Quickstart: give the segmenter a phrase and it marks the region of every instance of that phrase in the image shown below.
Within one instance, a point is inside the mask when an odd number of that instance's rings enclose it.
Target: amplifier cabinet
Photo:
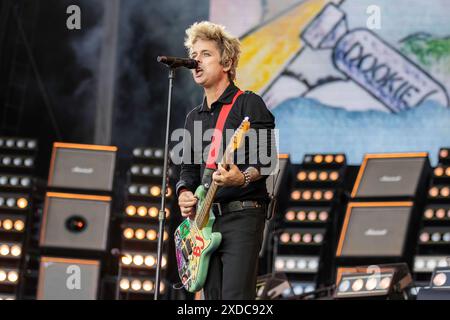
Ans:
[[[413,209],[413,202],[374,202],[372,203],[358,202],[356,203],[349,203],[340,236],[336,256],[344,258],[349,257],[369,258],[374,257],[402,257],[404,253]]]
[[[111,206],[111,198],[104,196],[96,196],[72,194],[60,193],[47,193],[45,201],[43,220],[41,228],[40,247],[50,247],[87,250],[102,251],[106,250],[107,245]]]
[[[116,159],[117,147],[105,146],[86,145],[62,143],[54,143],[51,161],[48,183],[49,187],[89,190],[112,191]]]
[[[407,153],[403,154],[370,154],[366,155],[360,168],[351,196],[354,198],[377,199],[386,198],[413,198],[416,196],[420,186],[424,185],[427,175],[430,171],[430,166],[427,153]]]
[[[37,297],[38,300],[93,300],[97,299],[100,275],[100,264],[98,260],[92,260],[72,259],[49,257],[42,257],[40,263]]]

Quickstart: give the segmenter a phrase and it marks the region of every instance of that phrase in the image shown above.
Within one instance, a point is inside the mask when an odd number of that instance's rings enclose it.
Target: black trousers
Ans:
[[[204,295],[206,300],[254,300],[256,293],[256,282],[258,266],[258,255],[262,244],[265,221],[265,209],[261,208],[253,208],[224,214],[223,216],[217,216],[212,230],[222,233],[222,241],[219,247],[211,257],[208,273],[204,288]]]

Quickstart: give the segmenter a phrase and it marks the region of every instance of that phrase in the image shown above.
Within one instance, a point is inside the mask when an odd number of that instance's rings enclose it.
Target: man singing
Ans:
[[[257,132],[274,129],[275,125],[273,116],[259,96],[251,92],[242,92],[234,83],[240,52],[240,41],[228,33],[223,26],[207,22],[200,22],[192,25],[186,32],[185,45],[191,58],[198,62],[198,67],[192,71],[194,81],[204,89],[204,101],[187,115],[185,128],[191,137],[191,145],[184,143],[180,180],[177,185],[178,202],[183,217],[194,217],[197,199],[194,195],[195,189],[208,178],[221,187],[216,195],[213,211],[216,217],[213,231],[222,233],[222,241],[219,247],[211,257],[208,273],[204,288],[205,299],[255,299],[258,256],[262,242],[268,197],[265,180],[267,176],[266,163],[262,163],[258,157],[262,149],[269,150],[273,160],[274,148],[270,134],[266,135],[267,139],[261,139],[259,134],[256,144],[245,145],[245,162],[236,162],[227,168],[219,166],[214,170],[205,167],[205,152],[207,155],[211,140],[203,142],[203,137],[194,136],[194,126],[201,126],[203,131],[215,128],[221,110],[224,105],[233,105],[227,116],[223,129],[223,151],[226,144],[226,130],[237,129],[245,117],[249,117],[251,128]],[[255,161],[251,161],[251,154],[258,155]]]

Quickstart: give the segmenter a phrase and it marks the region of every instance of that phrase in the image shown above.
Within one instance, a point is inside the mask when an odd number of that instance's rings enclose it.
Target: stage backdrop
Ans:
[[[210,20],[223,24],[241,39],[243,53],[240,62],[237,82],[240,87],[261,94],[276,117],[276,123],[280,131],[280,152],[290,153],[295,162],[301,161],[305,153],[346,153],[351,164],[360,164],[365,153],[428,151],[435,165],[439,147],[450,146],[450,20],[448,16],[449,0],[302,0],[210,0]]]

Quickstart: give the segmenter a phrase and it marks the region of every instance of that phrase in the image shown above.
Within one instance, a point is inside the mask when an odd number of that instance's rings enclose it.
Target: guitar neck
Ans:
[[[206,224],[207,220],[209,217],[209,213],[211,209],[215,196],[218,190],[218,185],[216,184],[212,181],[204,200],[202,206],[200,213],[196,216],[196,220],[197,226],[202,227]]]

